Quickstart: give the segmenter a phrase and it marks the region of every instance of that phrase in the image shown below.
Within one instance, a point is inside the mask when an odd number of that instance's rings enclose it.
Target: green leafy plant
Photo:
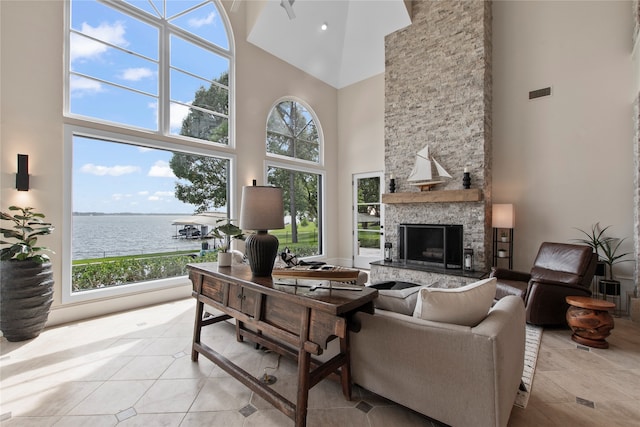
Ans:
[[[627,260],[621,259],[629,255],[629,253],[617,254],[618,250],[621,244],[625,239],[607,238],[601,243],[602,254],[601,256],[603,260],[609,267],[609,279],[612,280],[614,279],[613,266],[618,263],[623,262],[632,261],[628,259]]]
[[[612,237],[606,235],[606,231],[611,227],[609,226],[602,228],[599,223],[593,224],[589,233],[579,228],[575,228],[585,235],[586,239],[573,239],[573,240],[590,246],[599,257],[609,268],[608,279],[614,280],[613,267],[616,263],[631,261],[622,259],[630,253],[617,254],[622,243],[626,238],[620,239]]]
[[[610,226],[601,229],[599,222],[591,226],[591,231],[587,232],[581,229],[577,228],[575,229],[584,234],[586,238],[582,239],[572,239],[576,242],[582,243],[591,247],[595,253],[599,253],[600,248],[602,248],[603,242],[612,238],[606,236],[605,233]]]
[[[227,252],[230,247],[231,239],[235,239],[244,240],[244,235],[241,229],[237,226],[232,223],[233,219],[221,219],[215,222],[217,223],[223,222],[223,224],[216,227],[209,233],[216,238],[224,241],[224,244],[220,248],[220,252]]]
[[[40,252],[53,252],[49,249],[45,247],[36,246],[38,236],[50,234],[55,228],[49,223],[44,221],[45,215],[34,211],[34,208],[28,207],[23,208],[15,206],[9,206],[9,211],[19,212],[14,214],[2,212],[1,219],[7,221],[13,221],[13,228],[0,228],[0,232],[4,238],[15,239],[11,241],[0,240],[0,244],[8,246],[2,248],[0,252],[0,260],[27,260],[42,263],[49,261],[49,255]]]

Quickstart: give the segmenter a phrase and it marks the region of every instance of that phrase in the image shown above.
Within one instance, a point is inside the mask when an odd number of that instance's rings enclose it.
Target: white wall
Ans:
[[[338,229],[338,262],[342,265],[352,266],[353,246],[352,221],[353,215],[352,210],[353,202],[351,181],[354,174],[360,173],[384,171],[384,74],[381,74],[341,89],[338,94],[338,138],[340,142],[338,149],[338,200],[337,211],[338,219],[337,223]]]
[[[627,238],[622,248],[625,252],[633,252],[633,193],[632,103],[635,96],[631,57],[632,16],[630,2],[608,1],[578,2],[494,1],[493,55],[494,103],[493,107],[494,203],[515,203],[516,213],[515,244],[515,268],[528,270],[542,241],[568,242],[581,236],[573,227],[588,229],[596,222],[610,226],[611,236]],[[553,96],[529,101],[528,91],[552,86]],[[633,269],[632,262],[616,266],[618,278],[631,277]]]
[[[63,89],[64,1],[0,1],[0,50],[1,54],[0,85],[0,208],[5,209],[10,205],[29,205],[46,214],[49,221],[58,226],[53,235],[42,238],[42,244],[52,248],[56,253],[53,257],[55,288],[54,303],[49,325],[191,295],[188,279],[182,288],[80,305],[61,305],[61,286],[69,286],[68,278],[62,278],[62,237],[70,231],[63,229],[63,177],[65,173],[63,161],[63,123],[70,121],[63,118]],[[236,192],[240,194],[241,186],[249,184],[254,177],[262,184],[265,155],[265,130],[267,114],[276,100],[284,96],[295,96],[307,102],[318,115],[325,138],[325,161],[327,165],[327,193],[326,239],[328,256],[335,256],[337,249],[336,205],[338,139],[337,135],[336,90],[246,42],[245,5],[243,1],[238,12],[229,13],[235,35],[237,59],[236,66],[237,167]],[[30,154],[31,189],[28,193],[15,191],[16,153]],[[225,2],[225,8],[229,9],[231,2]]]

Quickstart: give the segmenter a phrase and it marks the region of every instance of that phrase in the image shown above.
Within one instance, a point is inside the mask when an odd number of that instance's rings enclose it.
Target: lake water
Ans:
[[[199,251],[204,240],[179,238],[175,237],[182,226],[171,225],[173,220],[189,215],[73,215],[73,237],[72,260],[104,257],[187,250]],[[212,240],[207,240],[212,244]]]

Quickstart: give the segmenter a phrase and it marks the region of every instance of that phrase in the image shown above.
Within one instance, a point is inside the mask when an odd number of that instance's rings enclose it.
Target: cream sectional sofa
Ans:
[[[356,313],[353,318],[361,324],[359,332],[350,334],[352,378],[355,383],[366,389],[427,416],[452,426],[506,426],[521,379],[524,362],[525,334],[525,310],[521,297],[504,297],[492,307],[486,317],[473,327],[430,321],[386,310],[376,309],[374,314]]]

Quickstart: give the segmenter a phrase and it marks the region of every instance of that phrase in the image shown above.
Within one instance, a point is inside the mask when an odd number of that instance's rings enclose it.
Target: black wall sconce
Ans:
[[[29,183],[28,160],[28,155],[22,154],[17,154],[17,162],[16,187],[17,191],[29,191]]]

